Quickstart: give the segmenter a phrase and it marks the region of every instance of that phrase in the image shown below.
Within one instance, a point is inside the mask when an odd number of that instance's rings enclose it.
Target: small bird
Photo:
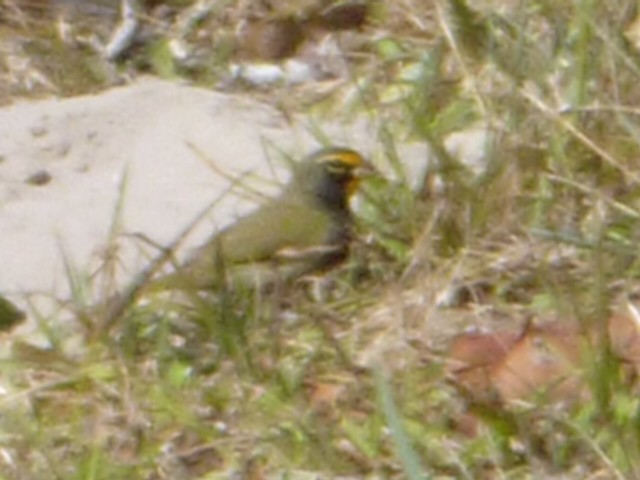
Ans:
[[[327,270],[346,258],[352,237],[353,219],[348,202],[362,177],[373,170],[357,151],[342,147],[330,147],[314,152],[294,167],[292,177],[279,196],[271,200],[212,237],[203,246],[199,247],[177,271],[153,282],[164,286],[177,287],[182,283],[200,290],[211,290],[219,287],[222,283],[261,288],[275,281],[289,281],[311,272]]]
[[[291,179],[284,187],[281,193],[235,223],[215,234],[192,254],[176,271],[157,278],[151,278],[156,268],[150,268],[123,292],[107,301],[103,324],[107,328],[120,316],[142,291],[182,290],[187,291],[215,291],[220,289],[241,287],[263,290],[277,283],[289,283],[307,274],[324,271],[338,264],[348,256],[354,222],[349,203],[362,178],[375,172],[372,166],[355,150],[343,147],[329,147],[320,149],[294,165]]]

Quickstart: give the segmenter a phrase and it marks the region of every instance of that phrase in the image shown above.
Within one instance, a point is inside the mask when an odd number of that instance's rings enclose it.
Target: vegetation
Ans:
[[[300,88],[282,108],[309,112],[317,118],[367,114],[379,125],[377,165],[395,173],[394,180],[372,179],[365,187],[359,214],[362,234],[350,262],[330,274],[320,289],[299,285],[286,295],[236,292],[210,297],[144,298],[126,311],[109,333],[94,334],[92,317],[78,322],[79,341],[71,345],[52,327],[57,319],[39,319],[50,349],[16,343],[4,361],[3,382],[10,389],[0,399],[0,477],[9,479],[426,478],[640,478],[640,412],[633,355],[624,358],[608,341],[591,341],[612,335],[607,318],[637,292],[639,267],[637,251],[640,190],[639,58],[637,3],[627,0],[541,0],[532,2],[405,0],[373,4],[362,42],[349,53],[349,75],[323,94]],[[445,343],[469,325],[526,333],[525,319],[535,317],[578,326],[580,333],[579,386],[559,399],[543,391],[509,396],[495,383],[484,384],[484,398],[455,376]],[[47,67],[39,70],[55,88],[71,94],[108,83],[108,69],[188,77],[205,84],[219,84],[233,50],[229,48],[229,20],[242,16],[242,6],[227,1],[224,12],[211,11],[184,37],[211,62],[181,64],[161,50],[171,38],[168,28],[114,67],[87,51],[78,68],[55,71],[80,76],[76,82],[58,78]],[[433,160],[420,185],[410,185],[397,151],[407,141],[428,144]],[[452,134],[479,130],[486,138],[480,162],[471,164],[451,151]],[[45,25],[29,42],[43,47],[47,58],[65,59]],[[540,333],[536,349],[557,361],[555,334]],[[227,25],[216,39],[201,44],[196,30],[217,24]],[[21,53],[35,65],[44,59],[27,50]],[[16,19],[0,25],[21,32]],[[633,329],[624,336],[632,343],[639,333]],[[26,92],[16,86],[4,99]],[[515,376],[524,376],[532,365],[526,364]]]

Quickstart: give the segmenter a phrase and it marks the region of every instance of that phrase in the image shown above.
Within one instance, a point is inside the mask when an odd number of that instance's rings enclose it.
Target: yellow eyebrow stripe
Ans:
[[[338,160],[343,163],[350,166],[355,167],[359,166],[363,164],[363,158],[358,154],[354,152],[337,152],[331,155],[327,156],[325,161],[329,161]]]

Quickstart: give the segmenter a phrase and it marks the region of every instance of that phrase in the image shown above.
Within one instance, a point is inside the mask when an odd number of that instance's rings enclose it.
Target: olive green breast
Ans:
[[[254,275],[271,276],[295,277],[328,266],[346,255],[351,229],[351,218],[348,212],[335,213],[313,205],[308,201],[295,196],[288,195],[267,203],[221,232],[204,245],[196,250],[177,274],[188,283],[200,288],[213,288],[219,284],[223,269],[225,277],[232,276],[242,277],[241,284]]]

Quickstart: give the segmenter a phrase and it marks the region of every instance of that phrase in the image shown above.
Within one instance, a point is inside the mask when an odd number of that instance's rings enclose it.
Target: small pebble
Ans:
[[[28,177],[25,181],[26,184],[37,186],[47,185],[52,179],[52,176],[45,170],[39,170]]]
[[[41,137],[47,134],[48,132],[47,128],[43,125],[36,125],[32,127],[31,126],[30,133],[35,137]]]

